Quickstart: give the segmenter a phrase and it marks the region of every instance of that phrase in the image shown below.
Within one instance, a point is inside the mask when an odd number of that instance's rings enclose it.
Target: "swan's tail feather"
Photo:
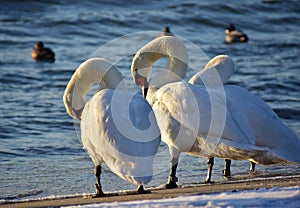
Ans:
[[[254,162],[258,164],[267,165],[282,163],[283,164],[287,164],[300,163],[300,156],[284,151],[262,147],[257,147],[252,145],[246,144],[242,144],[222,139],[217,142],[210,142],[206,141],[202,138],[197,138],[197,139],[190,151],[189,154],[202,157],[216,157],[229,159],[236,160],[249,160]]]

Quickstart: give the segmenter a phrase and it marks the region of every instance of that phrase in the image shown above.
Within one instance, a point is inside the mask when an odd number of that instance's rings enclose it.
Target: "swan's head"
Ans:
[[[101,89],[105,88],[114,89],[120,84],[122,80],[122,76],[118,69],[111,63],[106,60],[102,58],[91,58],[81,64],[77,69],[71,78],[65,90],[63,97],[64,104],[69,115],[74,118],[79,119],[81,118],[81,114],[86,102],[85,96],[88,92],[94,83],[102,83],[100,86]]]
[[[68,115],[76,119],[81,119],[81,114],[83,110],[85,103],[86,103],[85,98],[82,94],[83,93],[79,93],[80,89],[78,85],[77,87],[76,81],[78,77],[78,76],[75,72],[68,84],[64,92],[63,99],[64,104]]]
[[[163,57],[163,54],[161,54],[154,52],[138,52],[133,59],[132,64],[131,72],[134,80],[136,84],[140,86],[142,88],[144,97],[146,97],[147,91],[149,86],[150,74],[154,62],[155,62],[161,57]]]
[[[173,36],[163,36],[155,39],[150,42],[140,49],[136,54],[133,59],[131,67],[131,72],[134,80],[137,85],[140,85],[144,92],[144,96],[146,97],[146,93],[148,86],[149,88],[150,74],[152,69],[153,63],[162,57],[167,57],[168,61],[165,72],[159,74],[159,75],[152,79],[152,82],[155,87],[159,87],[165,84],[183,79],[186,75],[188,60],[187,50],[184,44],[177,38]],[[170,76],[171,73],[174,76]]]

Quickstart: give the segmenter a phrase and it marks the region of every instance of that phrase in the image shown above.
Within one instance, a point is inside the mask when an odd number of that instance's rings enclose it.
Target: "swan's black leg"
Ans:
[[[255,166],[256,164],[254,162],[250,161],[250,172],[251,174],[255,172]]]
[[[101,165],[97,165],[95,168],[96,184],[95,183],[96,193],[94,197],[101,197],[105,196],[105,195],[102,190],[102,187],[100,181],[101,169]]]
[[[205,182],[206,183],[211,183],[211,178],[212,170],[214,163],[214,157],[210,157],[212,158],[208,158],[207,162],[208,166],[208,170],[207,175]]]
[[[171,168],[170,173],[169,179],[167,184],[165,185],[166,189],[178,188],[176,187],[178,187],[176,181],[177,183],[178,179],[176,176],[176,172],[178,164],[178,158],[172,158],[171,162],[170,163]]]
[[[232,160],[228,159],[223,160],[225,161],[223,172],[223,176],[228,177],[231,175],[231,170],[230,169],[231,165],[231,161]]]
[[[143,185],[139,185],[136,191],[137,191],[138,194],[147,194],[152,192],[148,190],[145,190]]]

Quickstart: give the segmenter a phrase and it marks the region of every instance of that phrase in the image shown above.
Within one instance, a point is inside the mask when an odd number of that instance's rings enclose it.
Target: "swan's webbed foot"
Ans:
[[[152,192],[149,190],[145,190],[143,185],[139,185],[136,191],[137,191],[137,194],[148,194]]]
[[[164,185],[165,188],[168,189],[178,188],[177,181],[178,181],[178,177],[176,177],[176,172],[178,164],[178,157],[172,157],[171,162],[170,160],[171,169],[167,184]]]
[[[215,182],[211,181],[211,178],[206,178],[204,182],[206,184],[213,183]]]
[[[94,198],[101,197],[105,197],[106,196],[99,185],[100,184],[95,184],[96,192],[94,196],[92,197]]]
[[[178,179],[175,175],[175,177],[173,176],[169,176],[169,179],[167,184],[165,184],[165,188],[167,189],[171,189],[179,187],[178,186],[176,182],[178,181]]]
[[[207,177],[204,182],[206,184],[213,184],[215,182],[211,180],[211,177]]]

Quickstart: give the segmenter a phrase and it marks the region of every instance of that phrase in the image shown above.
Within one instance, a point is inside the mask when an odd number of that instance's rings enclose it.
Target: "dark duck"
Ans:
[[[247,42],[249,39],[247,35],[241,31],[237,30],[236,29],[234,25],[232,24],[228,24],[230,25],[226,28],[225,33],[226,34],[225,38],[225,42],[228,43],[232,43]]]
[[[34,49],[31,54],[32,59],[36,61],[45,61],[54,62],[55,60],[55,53],[49,48],[44,47],[44,46],[43,42],[39,41],[34,45]]]

